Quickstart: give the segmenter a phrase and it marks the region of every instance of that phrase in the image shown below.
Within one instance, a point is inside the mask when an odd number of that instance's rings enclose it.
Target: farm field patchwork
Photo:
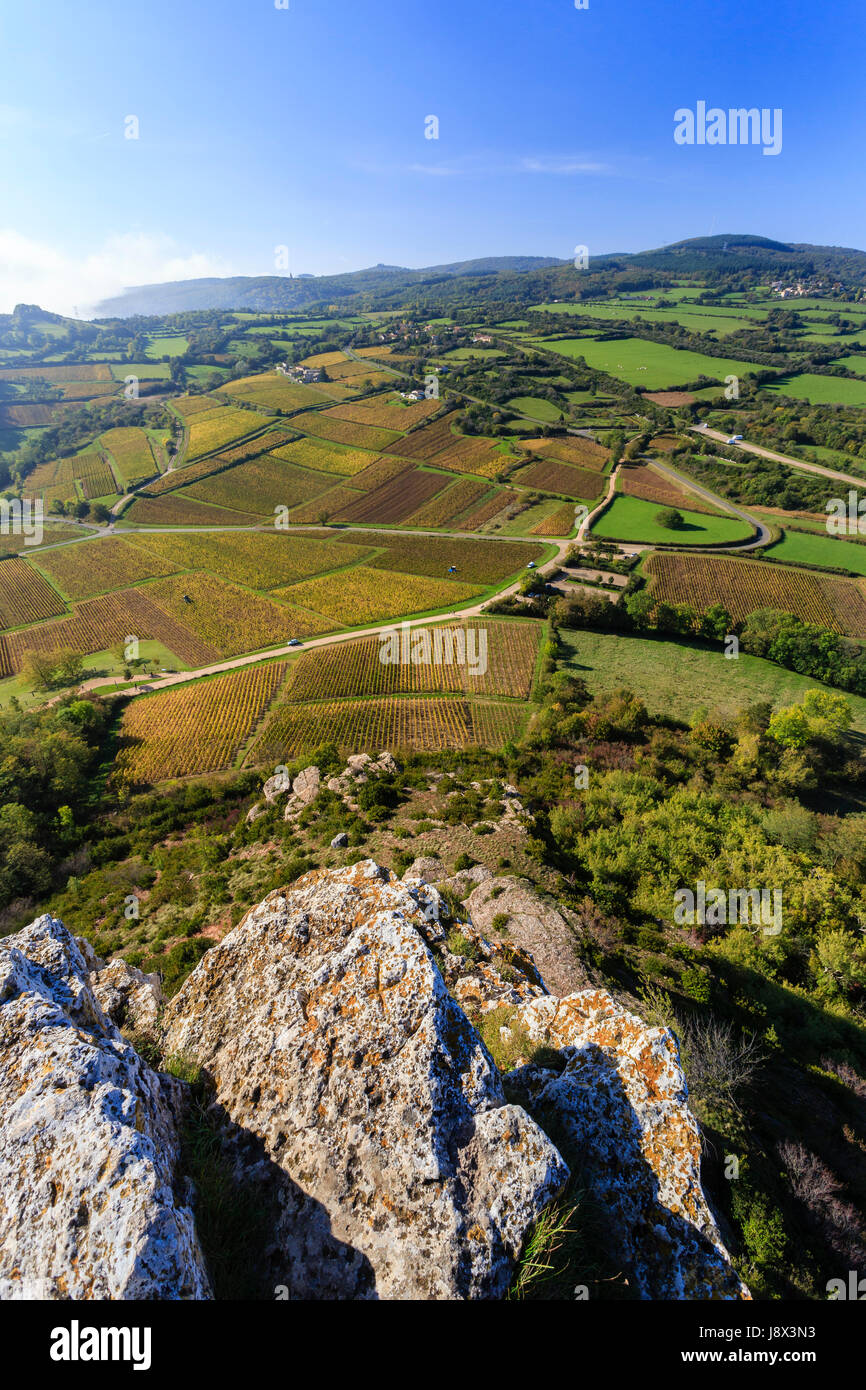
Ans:
[[[573,435],[521,440],[519,446],[521,450],[537,453],[543,458],[571,465],[588,470],[604,471],[610,458],[609,450],[596,442],[583,436]]]
[[[861,581],[821,575],[753,560],[704,555],[699,556],[653,553],[645,561],[645,572],[650,579],[650,593],[663,602],[689,604],[699,610],[720,602],[738,623],[751,613],[762,608],[772,608],[793,614],[803,620],[852,637],[866,637],[866,602]]]
[[[20,671],[26,651],[53,652],[67,647],[83,654],[97,653],[125,640],[131,634],[160,641],[182,662],[194,668],[216,659],[220,653],[202,641],[185,625],[174,620],[141,589],[129,589],[82,602],[66,617],[5,635],[0,640],[0,675],[9,675]]]
[[[36,564],[71,602],[88,598],[98,594],[132,586],[144,580],[174,573],[178,567],[169,560],[153,555],[124,539],[108,537],[81,541],[41,553]]]
[[[118,733],[119,745],[111,780],[122,785],[154,784],[161,781],[229,768],[265,713],[285,678],[286,663],[267,662],[132,700],[124,710]]]
[[[330,626],[361,626],[408,614],[425,612],[449,606],[457,606],[484,593],[481,585],[396,572],[376,567],[361,565],[337,575],[329,575],[275,590],[274,594],[330,620]],[[380,563],[387,564],[387,556]]]
[[[332,541],[274,531],[268,532],[199,535],[191,534],[144,534],[135,539],[147,552],[171,565],[174,570],[203,570],[227,580],[236,580],[255,589],[267,591],[294,581],[348,566],[375,555],[375,548],[364,544],[338,544]]]
[[[335,625],[311,613],[300,614],[285,605],[200,571],[159,580],[147,586],[147,596],[172,618],[190,628],[197,637],[225,658],[286,643],[292,636],[305,636],[330,630]]]
[[[280,506],[291,508],[314,499],[333,486],[334,477],[302,469],[269,455],[262,456],[219,472],[185,490],[184,494],[198,501],[238,510],[250,511],[273,520],[276,508]]]
[[[418,527],[439,527],[451,524],[454,519],[479,503],[487,494],[489,490],[488,485],[465,477],[450,484],[446,490],[436,495],[409,516],[403,519],[406,525]],[[501,491],[497,490],[496,497],[503,497]]]
[[[398,524],[419,507],[444,489],[449,480],[447,476],[439,473],[409,468],[388,482],[342,507],[335,515],[338,520],[359,523],[372,522],[377,524],[386,523]]]
[[[281,373],[269,372],[233,380],[217,388],[217,394],[223,397],[248,401],[254,405],[289,410],[298,410],[327,402],[328,397],[316,388],[294,382]]]

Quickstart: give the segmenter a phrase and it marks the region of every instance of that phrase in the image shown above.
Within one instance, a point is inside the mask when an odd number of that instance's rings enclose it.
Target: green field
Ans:
[[[672,530],[659,525],[656,518],[663,508],[661,504],[617,493],[611,505],[591,527],[593,536],[602,539],[615,539],[633,543],[692,545],[749,540],[755,533],[747,524],[729,516],[715,516],[678,509],[686,522],[682,529]]]
[[[164,356],[178,356],[187,352],[189,347],[188,339],[184,336],[178,335],[167,335],[153,334],[148,337],[147,356],[158,359]]]
[[[755,369],[755,365],[740,360],[712,357],[651,342],[635,337],[610,341],[601,341],[583,337],[558,339],[529,339],[533,344],[569,358],[583,357],[590,367],[603,371],[634,386],[642,386],[651,391],[679,387],[702,376],[721,381],[728,375],[744,376]]]
[[[806,690],[825,686],[756,657],[742,654],[735,660],[726,660],[721,652],[683,643],[586,631],[561,630],[561,639],[568,654],[563,664],[586,683],[592,693],[609,693],[625,687],[633,691],[643,700],[652,715],[667,715],[686,722],[697,711],[705,708],[710,716],[729,718],[750,704],[765,700],[777,707],[800,701]],[[845,694],[854,714],[854,730],[866,732],[866,698]]]
[[[866,406],[866,381],[806,373],[780,378],[776,381],[765,385],[760,389],[764,392],[783,395],[817,404],[837,404]]]
[[[841,357],[834,360],[831,365],[841,366],[862,376],[866,376],[866,356],[862,355],[853,355],[846,357]]]
[[[772,558],[823,567],[847,569],[866,576],[866,544],[839,538],[823,533],[807,534],[798,530],[786,530],[782,540],[770,547],[767,553]]]
[[[512,410],[548,422],[557,422],[562,412],[557,406],[542,398],[529,396],[520,396],[510,399],[506,404]],[[587,392],[588,399],[593,399]]]
[[[723,306],[697,307],[687,304],[682,308],[658,309],[644,303],[632,301],[609,301],[601,303],[565,303],[540,306],[549,312],[604,321],[630,321],[639,317],[653,323],[677,323],[695,333],[716,333],[722,336],[751,328],[766,315],[766,310],[753,308],[745,309],[728,308]]]

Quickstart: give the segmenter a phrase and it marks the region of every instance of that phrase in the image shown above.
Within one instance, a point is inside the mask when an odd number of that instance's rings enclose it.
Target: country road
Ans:
[[[123,693],[127,695],[137,695],[161,689],[279,657],[293,655],[300,651],[392,632],[405,624],[411,627],[465,620],[482,614],[488,603],[500,600],[518,592],[521,580],[514,580],[508,586],[492,595],[464,607],[430,616],[411,619],[396,618],[372,626],[304,640],[302,648],[287,645],[246,655],[192,670],[152,678],[134,686],[125,687]],[[574,543],[571,539],[557,542],[556,555],[538,566],[537,573],[549,575],[559,569],[564,556]],[[82,691],[96,690],[117,687],[120,683],[116,677],[89,679],[77,688]],[[413,532],[413,535],[459,535],[467,533]],[[352,530],[373,529],[359,527]]]
[[[866,490],[866,478],[858,477],[820,465],[802,461],[748,442],[742,441],[731,447],[801,470],[845,482],[854,487]],[[689,429],[703,437],[709,438],[727,445],[729,437],[721,432],[698,426],[690,426]]]

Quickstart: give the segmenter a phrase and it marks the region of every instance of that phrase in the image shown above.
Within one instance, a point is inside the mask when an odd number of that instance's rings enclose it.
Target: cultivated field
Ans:
[[[235,440],[265,426],[267,419],[253,411],[248,411],[224,406],[212,414],[208,413],[193,417],[189,425],[189,443],[186,454],[186,461],[192,462],[203,455],[216,451]]]
[[[344,544],[274,530],[270,532],[229,534],[143,534],[135,541],[150,554],[167,562],[174,569],[207,571],[219,578],[240,582],[254,589],[267,591],[291,582],[347,566],[374,555],[374,548],[363,544]]]
[[[152,450],[150,439],[143,429],[136,427],[122,427],[109,430],[101,436],[101,443],[110,453],[116,465],[119,477],[129,487],[159,472]]]
[[[405,519],[405,524],[418,527],[439,527],[451,524],[455,518],[465,512],[479,502],[489,491],[488,485],[466,478],[455,481],[444,491],[434,497]],[[496,496],[500,498],[504,495],[499,491]],[[505,504],[499,501],[499,509]]]
[[[307,438],[303,438],[278,447],[270,451],[277,457],[289,463],[328,474],[349,477],[358,474],[370,466],[377,456],[366,451],[341,447]]]
[[[458,606],[483,593],[483,587],[475,584],[403,573],[362,565],[341,573],[306,581],[274,591],[277,595],[328,620],[330,626],[360,626],[413,613],[421,613],[446,607]]]
[[[402,472],[395,478],[340,509],[335,515],[340,520],[362,524],[366,522],[392,524],[401,522],[421,505],[443,490],[448,482],[447,476],[433,472],[419,469],[409,469]]]
[[[335,743],[342,751],[351,752],[362,748],[429,751],[474,746],[498,747],[521,734],[527,718],[527,709],[517,704],[474,702],[458,698],[413,698],[387,697],[378,699],[337,701],[312,704],[281,704],[272,711],[245,761],[253,765],[277,765],[329,741]]]
[[[544,458],[571,465],[582,469],[603,471],[609,459],[609,451],[601,445],[582,436],[562,436],[558,437],[521,440],[519,448],[539,454]]]
[[[552,460],[541,459],[518,471],[514,477],[515,481],[537,490],[590,501],[601,495],[605,491],[606,480],[603,474],[585,470]]]
[[[0,625],[4,628],[17,627],[66,612],[65,604],[58,594],[44,578],[23,559],[11,557],[0,562]]]
[[[470,583],[488,586],[499,583],[514,574],[523,570],[530,561],[538,562],[546,552],[541,544],[520,544],[492,539],[474,539],[427,536],[420,543],[418,537],[403,536],[382,532],[363,535],[364,543],[386,547],[386,555],[377,558],[375,563],[385,569],[411,574],[447,577]],[[456,569],[453,576],[448,573],[452,565]]]
[[[173,573],[178,567],[169,560],[153,554],[120,538],[102,538],[82,541],[39,554],[38,566],[71,601],[82,600],[98,594],[132,586],[144,580]]]
[[[254,405],[291,411],[303,409],[326,402],[328,397],[314,388],[293,382],[280,373],[271,372],[233,380],[218,388],[218,395],[248,401]]]
[[[198,501],[238,510],[244,510],[273,519],[278,505],[291,508],[313,500],[334,485],[334,477],[296,467],[270,455],[261,455],[257,459],[236,465],[227,471],[221,471],[185,490],[186,495]]]
[[[111,780],[124,785],[151,784],[170,779],[230,768],[239,751],[261,719],[282,684],[286,670],[285,663],[269,662],[135,699],[125,709],[119,731],[119,747]]]
[[[253,513],[241,512],[202,503],[186,495],[187,490],[183,489],[160,497],[137,497],[130,507],[123,513],[123,520],[132,522],[140,526],[170,527],[197,526],[248,526],[260,523],[261,517]]]
[[[702,555],[652,554],[646,561],[645,570],[650,579],[652,596],[669,603],[684,602],[701,609],[718,602],[728,610],[736,621],[741,621],[760,608],[772,608],[791,613],[803,620],[852,637],[866,637],[866,602],[861,581],[847,580],[750,560]]]
[[[372,427],[338,418],[330,412],[313,412],[292,417],[292,425],[303,432],[315,437],[357,448],[361,448],[376,452],[380,451],[400,437],[395,430]]]
[[[540,628],[538,624],[489,620],[456,626],[411,629],[406,662],[392,663],[382,662],[383,643],[376,636],[302,652],[294,667],[287,691],[292,702],[405,693],[431,693],[439,691],[471,695],[504,696],[527,700],[530,696],[539,648]],[[421,633],[429,634],[431,661],[412,661],[412,641],[423,656]],[[458,653],[474,660],[475,674],[470,661],[458,662]],[[480,670],[482,652],[486,662],[486,670]],[[479,634],[482,629],[486,635],[484,647]]]

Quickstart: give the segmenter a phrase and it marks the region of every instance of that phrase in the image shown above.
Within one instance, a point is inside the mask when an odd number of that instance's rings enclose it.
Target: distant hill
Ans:
[[[567,264],[552,257],[515,256],[484,258],[418,269],[383,265],[332,276],[284,276],[206,278],[135,287],[98,305],[95,313],[99,318],[141,315],[159,315],[216,308],[264,312],[288,312],[311,309],[361,296],[388,296],[462,277],[499,275],[504,272],[517,273]]]
[[[459,298],[530,303],[551,294],[569,294],[573,287],[572,261],[547,257],[515,256],[483,258],[417,269],[384,265],[333,276],[276,276],[209,278],[135,287],[98,305],[98,318],[165,315],[197,310],[216,309],[285,313],[316,312],[336,303],[343,310],[396,307],[410,299],[431,307]],[[683,240],[654,250],[593,256],[587,278],[598,276],[604,287],[638,288],[670,279],[693,277],[712,284],[747,284],[769,279],[818,276],[853,287],[866,286],[866,253],[855,249],[780,242],[754,235],[733,233]]]

